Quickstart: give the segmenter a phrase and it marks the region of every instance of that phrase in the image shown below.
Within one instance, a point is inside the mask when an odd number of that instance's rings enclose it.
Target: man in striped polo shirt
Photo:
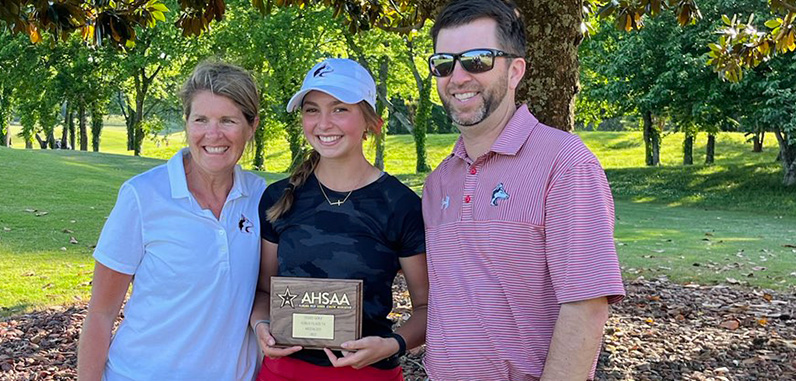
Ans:
[[[584,380],[593,378],[609,304],[622,300],[624,292],[613,240],[614,214],[611,192],[599,162],[577,136],[542,124],[530,113],[526,105],[515,106],[515,91],[525,72],[525,29],[514,4],[503,0],[453,0],[438,16],[432,31],[436,53],[429,58],[430,71],[437,77],[438,94],[461,134],[452,152],[426,180],[423,198],[430,286],[426,368],[431,380]]]

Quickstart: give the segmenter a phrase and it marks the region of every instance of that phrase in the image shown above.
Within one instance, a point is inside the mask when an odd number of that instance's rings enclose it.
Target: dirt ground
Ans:
[[[663,278],[654,280],[637,279],[626,284],[628,297],[614,308],[606,329],[605,339],[598,365],[597,380],[796,380],[796,292],[776,292],[733,286],[707,286],[674,284]],[[80,327],[85,315],[85,305],[75,305],[6,318],[0,321],[0,380],[76,380],[76,350]],[[407,381],[426,379],[422,363],[423,347],[402,359]],[[408,295],[402,282],[397,282],[394,288],[396,307],[392,317],[400,321],[408,316]]]

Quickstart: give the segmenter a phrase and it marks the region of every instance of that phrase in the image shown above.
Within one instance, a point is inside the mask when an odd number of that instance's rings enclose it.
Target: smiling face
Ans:
[[[253,136],[258,121],[248,123],[239,106],[232,100],[224,96],[216,95],[209,91],[199,91],[192,99],[190,113],[187,117],[186,128],[192,163],[199,170],[210,175],[225,175],[231,172],[244,151],[246,144]]]
[[[367,128],[367,123],[360,105],[356,104],[347,104],[342,102],[330,95],[319,91],[311,91],[304,98],[301,110],[302,116],[302,123],[305,136],[310,145],[324,158],[331,159],[344,159],[354,157],[363,156],[362,144],[363,135]]]
[[[511,107],[513,112],[514,91],[522,75],[516,76],[514,66],[518,65],[507,58],[495,58],[494,68],[486,72],[476,74],[465,71],[457,60],[452,75],[437,78],[437,89],[444,106],[453,121],[461,127],[477,126],[486,123],[497,122],[501,115],[494,116],[499,109]],[[436,52],[457,54],[471,49],[482,48],[503,49],[499,43],[497,35],[497,23],[489,18],[481,18],[469,23],[453,27],[441,29],[437,37]]]

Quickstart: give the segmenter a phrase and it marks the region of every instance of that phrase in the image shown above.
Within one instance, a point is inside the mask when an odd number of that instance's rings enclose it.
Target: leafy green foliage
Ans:
[[[769,31],[761,31],[755,24],[755,14],[750,14],[746,20],[742,20],[737,13],[730,17],[725,14],[721,17],[723,25],[716,30],[720,36],[716,42],[709,45],[710,51],[710,58],[706,61],[722,78],[732,82],[738,82],[743,79],[744,69],[753,68],[770,59],[776,53],[787,53],[796,50],[796,0],[769,0],[770,9],[774,16],[763,23]]]

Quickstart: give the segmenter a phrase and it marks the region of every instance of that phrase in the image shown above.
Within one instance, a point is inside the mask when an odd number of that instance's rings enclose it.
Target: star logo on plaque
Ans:
[[[280,308],[284,307],[285,305],[289,304],[291,308],[295,308],[293,301],[298,295],[290,293],[289,287],[286,287],[284,294],[276,294],[282,299],[281,303]]]

